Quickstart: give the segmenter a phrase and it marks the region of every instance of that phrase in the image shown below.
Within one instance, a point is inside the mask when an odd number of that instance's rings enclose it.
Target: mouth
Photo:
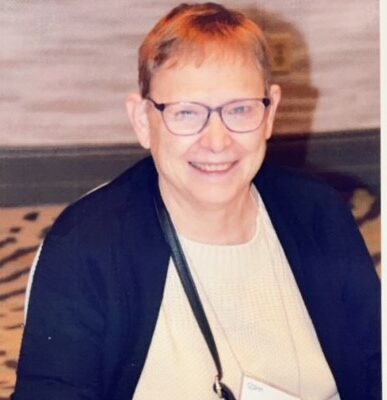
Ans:
[[[214,163],[189,162],[190,165],[194,168],[202,172],[211,173],[220,173],[229,171],[236,163],[235,160],[234,162]]]

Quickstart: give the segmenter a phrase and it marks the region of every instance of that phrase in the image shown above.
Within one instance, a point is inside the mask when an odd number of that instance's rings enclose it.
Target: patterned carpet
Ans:
[[[64,207],[64,205],[21,208],[0,208],[0,303],[1,307],[0,318],[0,400],[8,399],[14,384],[15,374],[23,326],[23,310],[25,290],[30,267],[39,244],[56,217]],[[374,260],[379,276],[381,272],[380,267],[381,250],[380,239],[380,200],[365,189],[357,189],[348,200]]]

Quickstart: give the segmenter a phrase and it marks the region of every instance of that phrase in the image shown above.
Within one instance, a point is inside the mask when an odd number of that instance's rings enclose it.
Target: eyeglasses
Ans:
[[[158,103],[148,96],[147,98],[162,115],[163,120],[167,128],[173,135],[186,136],[198,134],[204,129],[208,122],[212,112],[217,112],[225,126],[231,131],[237,133],[245,133],[253,131],[259,128],[263,121],[265,116],[266,110],[271,104],[270,98],[264,97],[265,98],[242,99],[230,101],[216,108],[212,108],[204,104],[191,102]]]

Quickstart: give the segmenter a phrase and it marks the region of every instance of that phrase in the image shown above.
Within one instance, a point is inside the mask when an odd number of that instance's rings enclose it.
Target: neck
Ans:
[[[209,244],[228,245],[245,243],[253,237],[256,231],[256,224],[257,208],[255,200],[251,194],[248,187],[244,193],[238,194],[238,198],[226,204],[218,204],[209,206],[198,203],[187,202],[182,196],[170,196],[160,187],[161,194],[178,233],[191,240]]]

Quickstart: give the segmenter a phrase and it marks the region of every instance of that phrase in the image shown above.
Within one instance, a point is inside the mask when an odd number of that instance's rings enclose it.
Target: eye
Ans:
[[[175,111],[174,116],[175,119],[189,119],[195,117],[197,114],[197,112],[193,110],[189,109],[181,109],[183,110],[179,110]]]
[[[251,105],[245,104],[236,104],[227,109],[227,114],[234,115],[246,115],[251,113],[252,112],[252,108]]]
[[[177,104],[175,105],[171,105],[167,110],[168,118],[174,121],[179,122],[184,122],[195,121],[199,118],[202,118],[203,111],[205,112],[206,110],[202,110],[202,108],[197,105],[193,104]]]

